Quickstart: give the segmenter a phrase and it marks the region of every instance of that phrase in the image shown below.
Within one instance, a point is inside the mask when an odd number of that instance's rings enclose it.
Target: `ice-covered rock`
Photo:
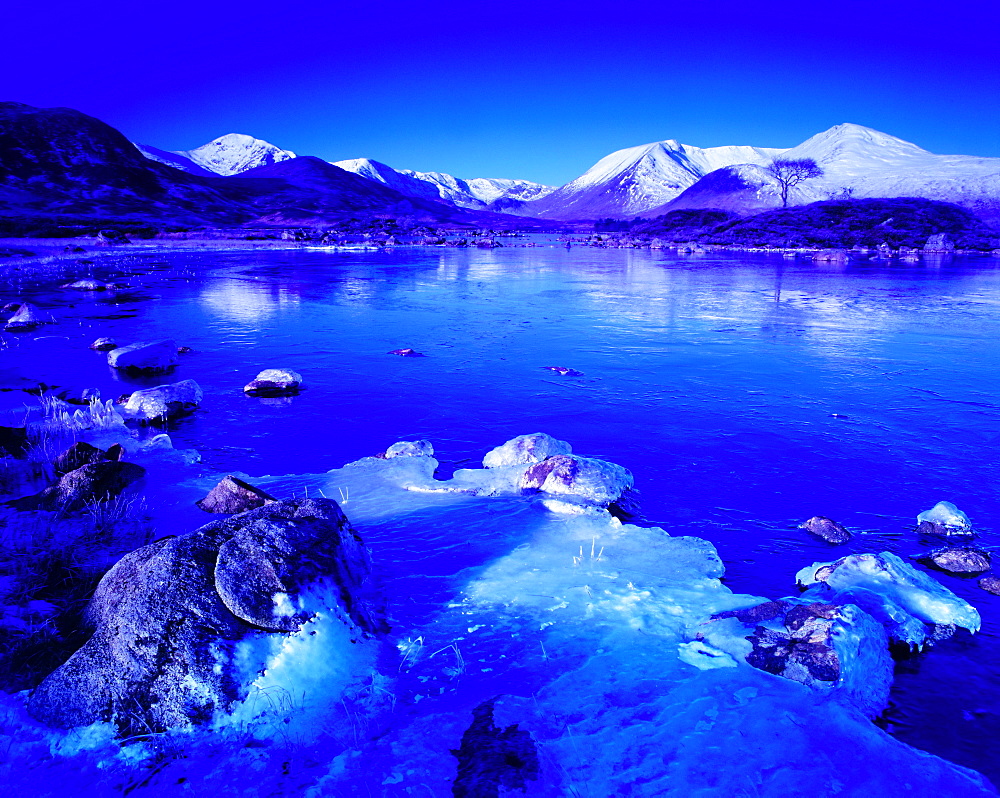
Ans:
[[[746,662],[756,668],[822,690],[835,690],[871,718],[880,714],[887,704],[893,671],[886,632],[874,618],[853,604],[838,604],[788,598],[715,614],[710,621],[696,627],[694,642],[699,643],[706,655],[721,651]],[[688,663],[700,666],[716,667],[710,659],[687,658]]]
[[[244,387],[244,393],[255,396],[277,396],[297,393],[303,384],[303,377],[298,373],[288,369],[264,369],[254,379]]]
[[[5,329],[9,331],[29,331],[43,324],[51,323],[51,318],[44,315],[36,308],[28,303],[22,303],[13,316],[6,321]]]
[[[11,501],[7,504],[19,510],[39,510],[75,512],[95,503],[107,502],[117,497],[130,485],[145,476],[145,469],[133,463],[123,462],[94,462],[82,466],[63,475],[56,484],[36,494]]]
[[[922,558],[935,567],[952,574],[978,575],[990,570],[991,564],[990,554],[984,550],[966,546],[946,547],[933,550]]]
[[[116,342],[111,337],[103,337],[95,340],[90,346],[90,348],[96,351],[109,351],[117,348]]]
[[[176,365],[178,361],[175,340],[168,339],[154,342],[141,342],[111,350],[108,355],[108,362],[111,367],[121,370],[145,374],[158,374],[170,372]]]
[[[525,471],[520,481],[520,488],[527,490],[538,490],[546,493],[577,498],[596,505],[606,505],[618,499],[624,492],[632,487],[633,481],[632,474],[622,467],[605,461],[566,454],[558,454],[532,465]]]
[[[417,441],[401,441],[393,444],[384,452],[384,459],[390,459],[400,457],[432,457],[434,453],[433,445],[428,440],[419,440]]]
[[[93,279],[88,278],[65,284],[60,287],[62,288],[86,291],[103,291],[108,290],[109,285],[103,282]]]
[[[827,563],[818,562],[799,571],[795,576],[798,584],[808,587],[805,596],[812,600],[833,603],[854,603],[884,625],[891,639],[913,646],[921,646],[933,638],[938,626],[960,626],[972,632],[978,631],[981,623],[978,611],[928,575],[915,569],[890,552],[852,555]]]
[[[197,506],[204,511],[212,513],[225,513],[234,514],[257,508],[276,501],[274,497],[262,490],[232,475],[228,475],[224,478],[202,499],[196,502]]]
[[[381,625],[359,594],[369,571],[369,554],[334,501],[323,499],[296,499],[276,503],[213,522],[181,536],[162,539],[126,555],[101,580],[86,613],[93,634],[87,642],[39,685],[30,698],[29,710],[39,718],[55,726],[72,727],[113,719],[124,733],[148,733],[210,720],[215,712],[225,712],[241,700],[267,663],[238,661],[253,655],[252,647],[237,656],[237,643],[267,632],[293,633],[319,610],[305,603],[311,585],[330,583],[339,599],[322,611],[333,613],[351,629],[352,640],[360,639],[362,629],[374,630]]]
[[[929,510],[921,512],[917,517],[918,531],[936,534],[969,534],[971,530],[971,523],[967,515],[956,507],[953,503],[946,501],[940,501]]]
[[[194,380],[184,380],[179,382],[135,391],[130,395],[120,411],[125,418],[143,423],[151,423],[164,420],[196,409],[203,399],[203,392]]]
[[[851,537],[851,533],[843,526],[837,522],[825,517],[819,516],[814,516],[798,526],[831,544],[840,544],[848,542]]]
[[[486,454],[483,459],[484,468],[490,468],[538,463],[554,455],[567,455],[572,452],[572,448],[568,442],[558,440],[545,433],[535,433],[518,436],[495,448]]]

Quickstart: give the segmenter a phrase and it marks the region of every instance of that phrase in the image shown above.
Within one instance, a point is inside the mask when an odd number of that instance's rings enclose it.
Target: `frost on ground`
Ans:
[[[6,696],[0,721],[1,778],[21,795],[149,795],[180,791],[194,795],[382,795],[680,796],[879,795],[995,795],[982,776],[895,741],[868,720],[881,689],[863,690],[869,670],[887,674],[887,639],[917,625],[887,623],[902,611],[918,621],[925,641],[936,624],[977,625],[977,617],[935,581],[884,555],[864,555],[810,568],[811,578],[833,574],[801,597],[779,601],[734,593],[720,581],[724,568],[711,542],[619,522],[605,506],[631,487],[631,475],[615,465],[573,455],[562,442],[527,435],[476,468],[436,481],[432,446],[419,441],[320,475],[254,478],[253,483],[277,498],[321,496],[337,501],[372,552],[373,572],[388,602],[390,631],[362,644],[351,643],[336,620],[339,597],[319,581],[304,600],[311,617],[293,632],[252,636],[237,645],[231,665],[253,681],[247,698],[209,723],[115,742],[106,723],[59,734],[23,713],[24,695]],[[218,473],[193,476],[165,491],[160,518],[179,514],[219,480]],[[754,666],[754,652],[778,637],[787,651],[780,673]],[[544,477],[533,469],[556,460]]]

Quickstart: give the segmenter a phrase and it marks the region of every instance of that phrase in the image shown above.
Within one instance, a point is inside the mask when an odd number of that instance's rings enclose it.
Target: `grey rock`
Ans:
[[[924,252],[949,252],[955,250],[955,244],[952,238],[946,233],[938,233],[940,234],[931,235],[927,240],[924,247]]]
[[[990,575],[982,578],[978,583],[980,588],[995,595],[1000,595],[1000,578],[994,575]]]
[[[62,475],[57,484],[34,495],[13,500],[6,503],[18,510],[42,510],[72,512],[81,510],[91,503],[108,501],[117,497],[130,485],[145,476],[145,469],[135,464],[126,462],[92,462]]]
[[[495,448],[486,454],[483,459],[483,467],[488,468],[539,463],[554,455],[570,454],[572,450],[570,444],[564,441],[560,441],[545,433],[534,433],[516,437]]]
[[[262,490],[236,477],[230,475],[223,478],[205,497],[195,503],[199,508],[210,513],[225,513],[234,514],[257,508],[276,501],[274,497]]]
[[[53,465],[56,474],[63,475],[90,463],[101,462],[105,460],[105,452],[85,442],[80,441],[68,448],[55,458]]]
[[[254,379],[244,387],[244,392],[250,395],[259,396],[277,396],[297,393],[303,384],[303,377],[298,373],[288,369],[264,369]]]
[[[6,322],[5,329],[9,331],[30,331],[43,324],[51,323],[51,319],[42,315],[40,311],[28,303],[22,303],[15,314]]]
[[[977,575],[990,570],[991,564],[991,558],[989,553],[983,550],[966,546],[960,547],[947,547],[934,550],[928,553],[923,559],[934,566],[948,573],[954,574]]]
[[[519,486],[522,490],[536,490],[552,494],[575,497],[589,503],[606,506],[617,499],[633,485],[632,474],[622,467],[605,461],[571,455],[560,454],[548,458],[529,467],[521,478]]]
[[[160,374],[169,372],[176,366],[178,359],[176,350],[177,346],[175,341],[170,339],[153,342],[142,342],[123,347],[115,348],[109,352],[108,361],[111,367],[129,372],[148,374]]]
[[[90,346],[90,348],[96,351],[109,351],[117,348],[117,345],[113,338],[103,337],[95,340]]]
[[[158,541],[123,557],[101,580],[86,613],[93,636],[40,684],[29,700],[29,711],[36,717],[55,726],[69,727],[113,720],[123,733],[147,733],[209,721],[216,710],[226,711],[247,695],[252,677],[233,664],[236,643],[252,634],[295,630],[307,617],[290,609],[301,589],[322,577],[334,580],[353,637],[384,628],[360,595],[369,571],[369,555],[336,503],[325,499],[296,499],[276,503],[210,523],[190,533]]]
[[[425,355],[410,348],[404,348],[402,349],[392,350],[386,353],[404,357],[425,357]]]
[[[800,524],[799,527],[820,538],[831,544],[840,544],[848,542],[851,538],[851,534],[847,529],[837,522],[825,517],[819,516],[815,516]]]

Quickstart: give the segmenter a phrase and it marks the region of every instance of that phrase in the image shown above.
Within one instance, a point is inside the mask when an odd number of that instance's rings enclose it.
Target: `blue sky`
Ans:
[[[441,171],[461,176],[518,177],[554,184],[567,182],[614,149],[670,138],[698,146],[729,144],[789,147],[834,124],[850,121],[900,136],[935,152],[1000,156],[999,4],[973,0],[951,4],[881,0],[825,2],[651,2],[623,0],[590,6],[577,2],[295,2],[68,3],[19,3],[4,15],[9,34],[0,50],[0,98],[42,106],[69,106],[98,117],[137,141],[168,149],[190,149],[226,132],[246,132],[288,149],[333,160],[367,156],[400,168]]]

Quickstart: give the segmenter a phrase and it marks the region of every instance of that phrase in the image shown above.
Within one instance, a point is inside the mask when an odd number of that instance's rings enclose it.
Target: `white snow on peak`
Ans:
[[[215,174],[227,176],[241,173],[256,167],[268,165],[297,157],[294,152],[283,150],[268,142],[248,135],[232,133],[219,137],[204,145],[189,151],[175,151],[171,154],[188,159],[197,166]]]
[[[554,192],[550,200],[563,206],[576,207],[583,213],[615,212],[627,214],[638,214],[669,201],[710,172],[723,167],[744,164],[764,165],[786,151],[779,149],[737,145],[708,148],[698,148],[669,139],[613,152],[599,161],[582,175]]]
[[[508,198],[519,200],[537,199],[554,191],[554,187],[546,186],[526,180],[486,178],[460,179],[445,173],[395,169],[379,162],[364,158],[332,162],[337,166],[383,183],[404,193],[439,200],[443,199],[460,207],[480,209],[499,199]]]

